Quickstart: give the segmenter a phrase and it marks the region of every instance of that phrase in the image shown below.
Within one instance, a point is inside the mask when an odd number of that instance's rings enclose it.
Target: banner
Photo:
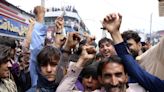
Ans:
[[[9,18],[3,17],[5,16],[0,15],[0,33],[4,33],[10,35],[19,36],[24,37],[28,29],[28,24],[19,22]]]

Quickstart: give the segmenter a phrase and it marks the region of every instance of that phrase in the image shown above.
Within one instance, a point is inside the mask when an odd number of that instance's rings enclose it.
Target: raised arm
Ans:
[[[64,34],[63,35],[64,22],[64,18],[60,16],[56,18],[55,23],[54,29],[52,33],[52,37],[54,40],[53,45],[58,48],[60,49],[60,47],[61,49],[64,44],[66,40],[66,38]]]
[[[42,6],[37,6],[34,8],[34,12],[36,21],[33,28],[31,40],[30,46],[30,50],[39,49],[41,49],[43,47],[47,31],[47,27],[42,23],[44,22],[45,8]]]
[[[79,59],[78,59],[77,63],[76,63],[72,65],[68,68],[68,72],[67,73],[61,82],[56,91],[57,92],[72,92],[72,91],[75,86],[75,82],[76,82],[79,75],[85,64],[86,64],[88,60],[93,59],[95,55],[95,53],[91,53],[89,54],[88,50],[91,49],[95,51],[97,50],[92,46],[84,46],[83,45],[82,52]]]
[[[24,41],[23,47],[27,48],[28,50],[30,45],[32,33],[35,22],[35,19],[31,18],[29,21],[30,24],[29,25],[28,29],[25,40]]]
[[[138,65],[133,57],[129,54],[126,46],[123,41],[123,37],[122,39],[121,34],[119,31],[120,25],[121,25],[122,17],[120,14],[111,14],[107,15],[104,19],[103,23],[103,27],[105,27],[111,35],[112,39],[113,38],[115,45],[116,43],[115,48],[117,53],[119,57],[121,57],[123,59],[125,67],[127,70],[129,75],[135,79],[136,79],[136,81],[146,89],[150,91],[151,92],[163,92],[164,88],[164,81],[163,81],[156,77],[148,73],[144,70]]]
[[[81,40],[75,39],[74,40],[74,35],[77,35],[75,36],[80,37],[79,33],[75,32],[69,32],[67,36],[66,41],[64,45],[61,49],[62,54],[61,59],[59,65],[63,71],[64,76],[67,72],[67,70],[69,62],[70,55],[72,54],[71,50],[76,47],[76,46],[79,42]],[[60,77],[59,81],[63,78],[61,77]]]

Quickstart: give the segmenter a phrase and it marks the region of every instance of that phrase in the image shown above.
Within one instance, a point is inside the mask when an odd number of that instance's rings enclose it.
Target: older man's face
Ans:
[[[126,84],[128,80],[128,78],[127,73],[126,75],[124,69],[123,65],[117,63],[111,62],[107,64],[106,64],[103,69],[102,72],[102,77],[101,75],[100,80],[103,86],[107,92],[126,92]]]

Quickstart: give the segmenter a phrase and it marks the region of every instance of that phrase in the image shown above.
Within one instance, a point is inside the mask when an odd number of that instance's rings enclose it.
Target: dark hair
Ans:
[[[16,44],[15,39],[7,37],[0,37],[0,44],[3,45],[10,47],[13,49],[15,49],[16,48]]]
[[[93,63],[88,65],[85,67],[84,68],[80,74],[81,81],[82,79],[83,78],[87,76],[91,76],[96,79],[97,79],[98,76],[97,71],[98,66],[99,62],[93,62]]]
[[[99,48],[101,44],[107,42],[113,45],[114,45],[113,41],[110,39],[105,37],[101,39],[100,39],[98,43]]]
[[[99,76],[102,76],[102,71],[105,65],[107,65],[109,63],[116,63],[124,66],[122,59],[116,55],[112,55],[114,56],[108,57],[106,58],[101,61],[100,62],[98,66],[97,72]],[[126,68],[125,70],[125,66],[124,69],[125,73],[127,73]]]
[[[37,57],[38,65],[41,66],[42,66],[46,65],[50,63],[51,64],[54,60],[58,62],[59,62],[61,54],[60,50],[52,46],[45,46],[40,52]]]
[[[10,55],[11,49],[10,47],[4,45],[0,45],[0,65],[4,63],[7,63],[9,59]]]
[[[126,31],[122,33],[122,38],[123,36],[124,41],[126,41],[130,39],[134,39],[136,43],[140,42],[141,39],[137,32],[131,30],[127,30],[129,31]]]

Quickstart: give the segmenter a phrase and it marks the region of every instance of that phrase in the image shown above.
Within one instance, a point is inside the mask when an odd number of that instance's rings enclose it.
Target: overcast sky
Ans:
[[[122,14],[123,16],[123,21],[121,27],[121,31],[123,31],[129,29],[137,29],[144,30],[145,33],[149,33],[150,29],[150,19],[152,19],[152,27],[151,27],[153,32],[157,30],[164,29],[164,19],[158,17],[158,0],[45,0],[46,4],[44,5],[47,7],[45,8],[54,6],[55,7],[60,7],[66,5],[73,5],[78,10],[79,14],[87,26],[89,30],[90,30],[92,35],[96,35],[97,39],[100,39],[101,35],[102,37],[102,32],[100,29],[101,25],[100,21],[108,14],[112,12],[118,12]],[[41,4],[41,0],[6,0],[8,1],[17,6],[18,6],[24,10],[30,12],[28,11],[33,10],[34,6],[39,5]]]

